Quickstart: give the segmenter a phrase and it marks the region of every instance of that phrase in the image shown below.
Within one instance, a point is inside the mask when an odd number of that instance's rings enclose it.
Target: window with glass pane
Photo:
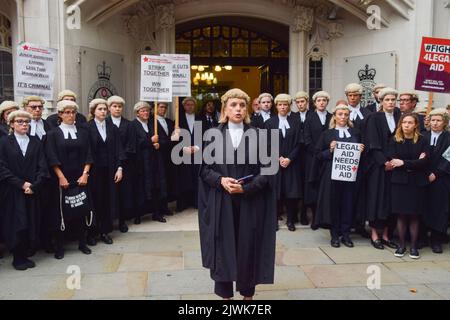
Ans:
[[[4,51],[0,51],[0,101],[9,100],[13,100],[14,98],[13,72],[12,65],[12,54]]]
[[[323,90],[322,86],[323,76],[323,58],[318,61],[313,61],[311,58],[309,61],[309,94],[311,98],[316,92]],[[310,102],[312,106],[312,98]]]

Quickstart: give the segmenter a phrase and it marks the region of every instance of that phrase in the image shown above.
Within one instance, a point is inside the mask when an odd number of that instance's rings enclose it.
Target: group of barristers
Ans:
[[[330,228],[332,247],[353,246],[349,233],[353,229],[364,234],[367,220],[371,228],[371,243],[377,250],[387,246],[396,249],[396,257],[405,255],[408,236],[411,243],[410,256],[418,259],[419,240],[430,239],[433,252],[440,253],[447,234],[450,181],[450,163],[441,156],[450,145],[447,109],[435,109],[427,117],[426,110],[417,107],[418,97],[412,92],[399,93],[380,84],[374,88],[375,104],[361,108],[362,86],[350,83],[345,90],[347,99],[338,102],[332,113],[326,111],[331,97],[323,90],[312,97],[314,110],[309,110],[309,96],[303,92],[298,92],[294,99],[299,112],[291,112],[292,97],[281,93],[274,100],[270,94],[264,93],[253,103],[251,122],[255,128],[279,130],[280,156],[274,191],[278,201],[278,214],[286,208],[288,229],[294,232],[299,209],[301,225],[308,225],[307,208],[312,211],[311,228]],[[36,266],[30,257],[39,248],[44,248],[58,259],[64,258],[64,242],[68,234],[78,239],[80,251],[88,255],[98,239],[108,244],[114,243],[110,235],[116,219],[121,233],[128,230],[126,221],[132,218],[137,225],[144,214],[151,213],[154,221],[166,222],[165,216],[171,214],[167,203],[176,200],[177,212],[197,205],[199,165],[193,163],[174,166],[170,158],[173,145],[174,122],[166,117],[168,105],[160,102],[156,107],[157,121],[154,121],[152,106],[145,102],[139,102],[133,107],[136,117],[132,122],[122,117],[126,101],[116,95],[107,100],[95,99],[89,104],[90,118],[89,122],[79,113],[75,93],[65,90],[59,94],[56,114],[42,120],[44,100],[35,96],[25,98],[21,107],[13,101],[2,102],[0,109],[0,193],[0,239],[13,254],[13,266],[20,271]],[[331,181],[332,155],[337,141],[359,143],[362,153],[357,182]],[[196,101],[192,98],[185,98],[180,116],[180,127],[189,131],[193,142],[196,121],[202,121],[202,131],[217,127],[219,120],[212,101],[206,101],[200,114],[196,114]],[[68,219],[61,210],[61,191],[74,185],[87,186],[94,216]],[[192,156],[201,149],[192,142],[190,147],[183,148],[181,152]],[[392,242],[394,228],[398,230],[399,244]]]

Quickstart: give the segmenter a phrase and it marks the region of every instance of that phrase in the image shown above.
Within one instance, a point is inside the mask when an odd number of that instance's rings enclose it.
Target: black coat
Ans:
[[[354,120],[352,121],[354,126],[354,128],[358,130],[361,136],[361,142],[365,141],[366,132],[367,128],[367,123],[369,116],[373,113],[370,109],[366,108],[360,108],[360,111],[364,118],[365,119],[362,119],[358,117]]]
[[[448,224],[449,214],[448,210],[449,206],[450,174],[450,162],[441,156],[450,147],[450,132],[444,131],[439,137],[436,146],[430,146],[430,160],[427,167],[427,175],[434,173],[437,178],[434,182],[428,184],[426,192],[425,200],[426,211],[424,211],[423,220],[427,227],[442,233],[446,233]],[[430,144],[431,132],[424,133],[424,140]]]
[[[327,112],[326,121],[323,126],[317,113],[318,112],[314,112],[306,119],[304,130],[304,141],[306,150],[305,161],[305,169],[306,173],[305,184],[304,203],[309,205],[317,203],[317,191],[319,179],[318,168],[315,157],[315,148],[320,137],[323,131],[328,130],[330,121],[333,115]]]
[[[368,119],[367,128],[366,144],[367,160],[365,164],[366,168],[366,220],[372,221],[381,220],[386,220],[389,216],[391,212],[391,172],[385,172],[385,163],[390,160],[388,150],[389,142],[396,132],[391,133],[384,112],[373,113]],[[399,112],[393,112],[396,125],[400,117]]]
[[[204,132],[209,129],[217,127],[219,125],[218,120],[215,116],[212,116],[211,119],[213,121],[208,121],[208,119],[206,115],[202,115],[201,117],[196,116],[196,121],[201,121],[202,123],[202,128],[203,132]],[[188,128],[187,126],[187,122],[183,112],[182,112],[180,116],[180,126],[181,128],[181,123],[185,122],[184,123],[186,129]]]
[[[373,113],[380,111],[378,109],[379,107],[377,102],[374,102],[366,106],[367,109]]]
[[[113,220],[119,218],[120,202],[119,203],[118,185],[113,181],[118,168],[122,166],[122,162],[125,158],[122,146],[119,129],[111,122],[105,120],[107,137],[104,142],[96,126],[95,120],[91,120],[87,124],[93,161],[90,178],[90,187],[92,199],[91,200],[94,207],[94,213],[101,206],[108,208],[104,211],[109,215],[101,222],[109,227],[108,228],[107,234],[113,230]],[[98,181],[97,172],[97,168],[99,165],[100,150],[103,146],[106,148],[107,158],[108,177],[109,181],[108,185],[101,185]],[[106,187],[109,191],[109,203],[101,203],[102,199],[96,196],[100,194],[99,189],[102,189]]]
[[[59,167],[69,183],[76,183],[83,173],[85,165],[89,164],[93,164],[89,135],[86,129],[77,131],[77,139],[65,139],[62,131],[58,126],[47,133],[47,141],[45,147],[45,151],[52,179],[50,188],[52,189],[49,196],[50,208],[50,219],[52,227],[56,229],[60,229],[61,223],[60,201],[59,192],[59,181],[53,169],[54,165]]]
[[[260,176],[261,168],[260,164],[216,164],[208,165],[204,164],[200,170],[199,191],[199,222],[202,258],[203,266],[210,269],[212,279],[216,281],[237,281],[238,288],[249,288],[262,283],[274,283],[274,273],[276,225],[276,197],[273,189],[273,176]],[[239,231],[235,227],[232,196],[221,187],[221,177],[230,177],[239,178],[253,174],[254,178],[244,185],[244,194],[234,199],[240,199],[240,210]],[[221,124],[218,128],[226,139],[228,124]],[[256,130],[246,124],[244,130]],[[236,251],[235,243],[238,236],[238,247]],[[249,152],[246,152],[246,159],[249,160]],[[223,162],[226,163],[225,152]],[[239,232],[236,238],[235,232]]]
[[[45,180],[49,177],[44,151],[42,144],[37,138],[31,137],[24,157],[14,134],[3,137],[0,141],[0,194],[2,206],[0,210],[0,223],[3,239],[9,249],[15,248],[18,243],[18,233],[25,231],[31,246],[38,247],[39,238],[41,209],[41,202],[40,192]],[[32,184],[33,195],[25,195],[22,186],[26,181]]]
[[[285,198],[294,199],[300,198],[302,189],[299,178],[300,174],[300,168],[298,162],[299,154],[300,138],[299,119],[295,116],[290,115],[287,120],[291,129],[286,129],[286,135],[284,138],[281,131],[279,128],[279,117],[277,116],[270,118],[265,124],[265,129],[270,130],[278,130],[279,144],[279,156],[282,157],[288,158],[292,161],[287,168],[282,168],[279,164],[279,170],[276,176],[276,185],[277,199]]]
[[[4,136],[8,136],[9,134],[10,127],[5,123],[4,122],[0,122],[0,138]]]
[[[263,129],[265,123],[261,113],[256,116],[252,117],[251,122],[251,126],[255,127],[256,128]],[[271,110],[270,114],[270,118],[269,119],[275,116],[276,116],[276,114],[275,112]]]
[[[319,176],[320,182],[318,190],[318,194],[317,209],[315,219],[315,224],[327,228],[331,226],[337,213],[337,207],[339,204],[339,195],[340,191],[335,181],[331,179],[332,174],[333,154],[329,152],[331,141],[337,141],[353,143],[361,143],[361,136],[357,129],[349,128],[348,130],[351,136],[350,138],[339,138],[338,130],[330,129],[322,133],[320,138],[316,145],[316,161],[318,162],[319,170]],[[361,166],[358,166],[357,182],[345,182],[357,186],[358,186],[361,179]],[[356,211],[357,199],[358,198],[354,197],[353,207]]]
[[[122,150],[125,158],[122,162],[123,174],[123,179],[119,185],[120,201],[120,208],[123,214],[126,218],[130,218],[135,215],[136,205],[135,183],[136,175],[135,164],[133,161],[136,150],[136,143],[135,130],[132,129],[132,122],[122,117],[119,128],[119,133],[122,146]],[[109,116],[106,121],[113,125],[113,122]]]

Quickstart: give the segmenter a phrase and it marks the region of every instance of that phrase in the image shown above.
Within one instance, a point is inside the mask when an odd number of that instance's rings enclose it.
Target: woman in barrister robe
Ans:
[[[76,184],[82,187],[88,186],[89,177],[91,166],[93,162],[91,151],[89,136],[87,130],[79,129],[75,126],[75,122],[78,106],[75,101],[63,100],[57,103],[57,108],[60,118],[60,125],[49,132],[47,136],[47,141],[45,146],[48,164],[52,175],[52,191],[50,195],[51,207],[50,212],[53,230],[55,230],[56,246],[54,255],[56,259],[63,259],[65,254],[64,249],[64,236],[66,230],[72,228],[76,232],[79,244],[78,249],[85,254],[91,254],[91,249],[86,245],[87,228],[91,221],[87,221],[86,217],[78,217],[68,221],[64,218],[64,214],[60,211],[60,192],[59,188],[65,189],[69,188],[70,184]]]
[[[42,143],[35,137],[31,137],[27,134],[32,115],[22,110],[9,113],[8,120],[11,130],[11,134],[0,139],[0,179],[2,183],[0,190],[5,201],[2,202],[0,227],[2,225],[2,232],[7,248],[13,252],[13,267],[17,270],[24,270],[35,267],[35,263],[26,257],[29,249],[37,249],[39,244],[41,205],[40,191],[44,182],[48,177],[48,170]]]
[[[335,107],[329,130],[323,132],[316,146],[316,158],[319,162],[320,170],[320,182],[318,196],[316,222],[319,226],[330,228],[331,240],[332,247],[340,247],[341,242],[347,247],[353,247],[354,245],[350,237],[350,231],[352,224],[352,220],[356,206],[356,196],[357,182],[335,181],[331,179],[333,159],[333,155],[337,142],[358,143],[360,152],[364,151],[364,146],[361,142],[361,137],[359,131],[353,127],[353,123],[349,119],[351,111],[349,106],[341,104]],[[357,178],[361,179],[359,170]]]
[[[62,100],[67,100],[75,102],[77,101],[77,97],[75,93],[73,91],[65,89],[58,93],[57,102],[64,101]],[[55,113],[47,117],[46,121],[47,121],[51,128],[55,128],[59,126],[61,122],[61,118],[59,114]],[[87,120],[85,116],[79,112],[77,112],[75,122],[75,126],[76,124],[77,128],[82,128],[87,122]]]
[[[134,189],[135,173],[135,166],[132,161],[136,146],[135,145],[136,140],[134,134],[134,130],[131,129],[131,121],[127,119],[122,115],[125,107],[125,101],[122,97],[116,96],[111,96],[108,100],[108,110],[110,114],[106,121],[116,126],[119,130],[122,148],[125,158],[121,164],[123,174],[122,180],[119,185],[120,210],[119,217],[119,228],[120,232],[124,233],[128,232],[128,227],[125,221],[135,216],[136,209],[136,205]]]
[[[287,216],[287,226],[289,231],[296,231],[295,225],[298,207],[298,203],[300,196],[302,187],[298,180],[300,167],[297,161],[299,156],[299,137],[300,133],[299,126],[299,120],[292,114],[289,116],[291,109],[292,98],[286,94],[279,94],[274,101],[278,115],[271,118],[265,123],[265,129],[270,130],[278,130],[279,144],[279,170],[276,177],[277,183],[277,198],[279,207],[286,206]]]
[[[122,163],[124,156],[119,129],[111,122],[106,122],[107,110],[107,101],[103,99],[94,99],[89,103],[90,120],[87,125],[93,159],[93,166],[91,172],[90,190],[92,198],[91,199],[95,215],[95,226],[89,230],[88,245],[96,245],[96,237],[100,235],[100,240],[106,244],[112,244],[113,240],[109,235],[113,230],[113,224],[114,220],[119,218],[119,212],[120,208],[119,199],[118,186],[122,179],[123,175]]]
[[[448,114],[444,108],[434,109],[430,114],[430,131],[424,134],[424,139],[429,145],[430,158],[427,166],[428,184],[424,202],[426,211],[421,218],[427,228],[431,231],[431,248],[433,252],[439,254],[443,253],[442,243],[446,241],[446,237],[448,225],[449,211],[450,169],[450,162],[441,156],[450,146],[450,134],[447,130],[449,122],[449,118]]]
[[[306,120],[304,130],[304,138],[306,150],[306,154],[305,161],[306,171],[304,205],[311,208],[313,216],[311,227],[314,231],[318,228],[314,221],[315,221],[315,216],[317,200],[317,190],[319,182],[318,179],[318,168],[315,164],[315,147],[322,132],[328,129],[332,114],[327,111],[327,107],[330,100],[330,95],[324,91],[320,91],[314,94],[313,99],[315,110]]]
[[[232,89],[223,95],[220,123],[215,136],[223,137],[222,142],[213,146],[224,150],[220,159],[201,166],[199,184],[199,224],[203,267],[209,268],[211,277],[215,282],[215,293],[225,299],[231,299],[233,295],[233,282],[236,281],[236,289],[247,300],[253,299],[256,284],[274,283],[274,274],[276,219],[276,197],[273,176],[262,175],[263,169],[259,162],[250,163],[250,147],[255,148],[257,155],[258,141],[253,141],[257,135],[256,129],[249,126],[247,107],[250,102],[249,96],[240,89]],[[244,154],[246,160],[244,164],[237,163],[237,158]]]
[[[152,181],[154,172],[153,163],[153,154],[154,146],[157,142],[157,138],[152,136],[151,130],[150,115],[152,108],[147,102],[141,101],[135,104],[134,109],[136,116],[135,120],[132,121],[131,128],[135,141],[135,153],[132,157],[131,161],[135,164],[136,175],[135,188],[137,207],[134,223],[137,224],[141,224],[141,217],[152,211],[150,201],[152,197]]]
[[[388,149],[389,142],[395,133],[400,116],[400,112],[396,105],[398,95],[397,91],[391,88],[385,88],[379,93],[379,97],[382,107],[380,111],[370,115],[367,124],[366,147],[367,156],[366,171],[367,169],[366,182],[366,220],[368,220],[371,228],[371,242],[374,248],[382,250],[385,245],[393,249],[399,248],[389,237],[389,225],[394,218],[391,215],[391,183],[390,181],[393,168],[391,164]]]
[[[429,161],[429,147],[428,143],[420,134],[420,121],[416,114],[403,114],[400,119],[398,127],[394,136],[389,143],[389,156],[392,160],[390,162],[393,168],[391,180],[391,209],[393,214],[397,215],[397,229],[399,237],[399,246],[394,255],[398,257],[403,257],[406,252],[406,237],[407,231],[409,228],[410,242],[411,246],[409,256],[413,259],[419,259],[420,257],[417,245],[419,236],[420,217],[423,211],[423,204],[425,189],[428,181],[426,173],[426,167]]]
[[[10,101],[6,100],[8,101],[3,101],[0,105],[0,137],[9,135],[10,128],[8,125],[8,115],[14,111],[20,110],[19,109],[19,105],[14,101]]]

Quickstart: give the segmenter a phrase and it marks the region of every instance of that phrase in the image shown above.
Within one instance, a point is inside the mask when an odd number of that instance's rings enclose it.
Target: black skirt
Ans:
[[[397,214],[418,215],[422,214],[423,196],[424,196],[425,188],[412,184],[397,184],[393,183],[391,189],[391,195],[392,213]]]

